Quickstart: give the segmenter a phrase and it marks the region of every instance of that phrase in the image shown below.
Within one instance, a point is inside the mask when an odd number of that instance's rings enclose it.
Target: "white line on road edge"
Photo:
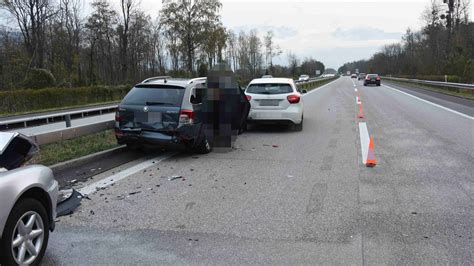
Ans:
[[[403,94],[419,100],[423,102],[427,103],[445,110],[461,116],[469,119],[474,120],[474,117],[464,114],[449,108],[443,106],[429,101],[423,99],[405,92],[399,90],[389,86],[385,85],[382,85],[385,87],[393,90]]]
[[[361,145],[362,161],[364,165],[366,164],[367,160],[368,150],[370,138],[369,137],[367,126],[365,122],[359,122],[359,126],[360,140]]]
[[[336,80],[334,80],[330,82],[315,89],[310,90],[310,91],[303,95],[303,97],[306,95],[310,94],[314,92],[318,91],[323,88],[329,85],[338,80],[337,78]]]
[[[136,165],[125,170],[91,184],[78,190],[81,194],[86,195],[91,195],[99,189],[107,187],[119,181],[139,172],[156,164],[164,160],[168,159],[176,154],[176,152],[168,152],[159,156],[143,162]]]

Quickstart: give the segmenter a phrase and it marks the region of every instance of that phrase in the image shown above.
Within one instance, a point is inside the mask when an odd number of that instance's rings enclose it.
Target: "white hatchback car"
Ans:
[[[294,130],[299,131],[303,130],[303,108],[302,95],[292,79],[284,78],[267,78],[263,79],[255,79],[250,82],[245,92],[246,95],[251,105],[250,111],[247,120],[249,124],[261,123],[270,124],[282,124],[293,125]]]

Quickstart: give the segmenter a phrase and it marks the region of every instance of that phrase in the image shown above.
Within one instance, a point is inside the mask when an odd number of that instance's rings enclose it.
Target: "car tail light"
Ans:
[[[194,119],[194,112],[191,110],[183,109],[185,110],[181,110],[179,118],[179,123],[182,124],[192,124]]]
[[[380,80],[382,78],[378,77],[377,76],[376,80]]]
[[[300,96],[296,95],[291,95],[287,96],[287,98],[290,104],[295,104],[300,102]]]
[[[122,122],[122,118],[119,113],[120,112],[116,112],[115,117],[115,121],[118,122]]]
[[[371,78],[370,77],[366,77],[366,80],[371,80]]]
[[[248,95],[246,95],[247,100],[250,101],[252,97]]]

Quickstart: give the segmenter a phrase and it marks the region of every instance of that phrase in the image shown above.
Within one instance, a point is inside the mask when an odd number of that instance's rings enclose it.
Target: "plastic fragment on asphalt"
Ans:
[[[68,198],[63,201],[58,203],[57,206],[57,217],[65,216],[73,213],[81,204],[81,202],[84,197],[82,194],[77,191],[73,189],[72,193],[71,194]]]
[[[168,181],[173,181],[178,179],[182,179],[184,177],[182,176],[170,176],[172,177],[168,177]]]
[[[273,148],[278,148],[280,146],[278,145],[272,145]]]

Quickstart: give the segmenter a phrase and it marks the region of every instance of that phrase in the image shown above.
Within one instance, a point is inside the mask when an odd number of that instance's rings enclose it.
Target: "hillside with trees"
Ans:
[[[448,75],[449,81],[474,83],[474,24],[468,15],[472,8],[470,0],[451,0],[447,1],[433,0],[430,7],[423,14],[424,25],[420,31],[407,30],[400,43],[393,44],[384,46],[381,51],[375,54],[369,59],[347,63],[340,67],[338,71],[343,73],[357,69],[361,72],[395,76],[402,77],[444,81],[444,75]]]
[[[146,14],[139,0],[120,0],[117,11],[108,0],[94,0],[90,2],[90,14],[84,14],[85,4],[84,0],[0,0],[1,11],[8,16],[8,25],[0,25],[0,90],[27,88],[58,87],[71,87],[103,85],[133,84],[151,76],[166,75],[182,77],[204,76],[217,62],[228,62],[244,82],[267,73],[277,76],[296,77],[303,72],[314,76],[316,68],[324,72],[324,65],[310,57],[301,62],[293,53],[289,52],[285,55],[276,42],[272,31],[260,33],[256,30],[234,32],[223,25],[220,13],[223,4],[218,0],[198,1],[179,1],[163,0],[163,7],[155,17]],[[277,56],[287,56],[289,66],[276,65],[272,62]]]

